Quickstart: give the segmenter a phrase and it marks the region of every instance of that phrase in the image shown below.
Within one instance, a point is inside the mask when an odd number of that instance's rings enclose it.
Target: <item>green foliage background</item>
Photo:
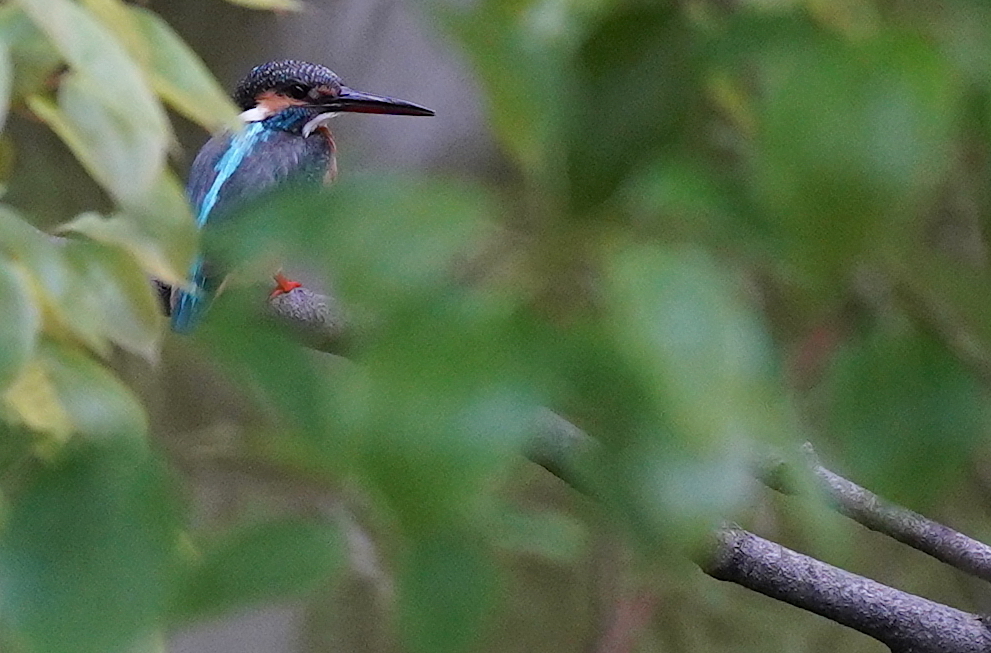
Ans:
[[[212,132],[236,122],[236,111],[199,58],[152,9],[115,0],[8,0],[0,5],[0,121],[43,121],[101,189],[90,191],[67,163],[63,179],[32,177],[30,143],[7,135],[0,143],[8,201],[0,209],[0,650],[18,653],[83,653],[162,650],[165,634],[197,621],[292,597],[307,612],[306,648],[426,651],[592,649],[604,642],[616,607],[642,600],[653,617],[635,634],[637,651],[879,650],[860,636],[705,577],[684,560],[715,524],[730,519],[857,572],[972,610],[986,610],[987,595],[942,569],[839,521],[814,502],[769,497],[750,477],[755,457],[813,440],[829,464],[877,492],[987,538],[987,383],[991,376],[991,276],[988,268],[991,9],[983,2],[504,0],[420,3],[422,16],[462,50],[477,75],[492,130],[512,170],[500,183],[422,175],[346,176],[327,196],[282,196],[253,209],[205,245],[265,276],[272,260],[307,261],[331,278],[359,333],[350,362],[303,349],[257,315],[265,291],[248,280],[222,295],[203,328],[188,342],[168,336],[148,276],[179,284],[199,244],[170,155],[176,141],[169,111]],[[565,415],[603,443],[582,469],[600,501],[583,499],[518,456],[543,405]],[[256,477],[263,489],[220,519],[191,514],[193,480],[203,468]],[[253,8],[294,9],[296,3],[240,0]],[[88,210],[63,223],[61,207],[81,205]],[[209,419],[220,404],[237,406],[225,420]],[[373,549],[373,571],[354,571]]]

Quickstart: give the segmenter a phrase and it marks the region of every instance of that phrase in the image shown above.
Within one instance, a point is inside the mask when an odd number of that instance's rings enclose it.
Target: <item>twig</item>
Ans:
[[[827,469],[819,463],[811,444],[806,443],[804,447],[810,470],[817,482],[818,488],[832,504],[835,510],[869,529],[879,532],[967,573],[991,582],[991,547],[905,508],[889,503],[873,493]],[[789,482],[779,463],[764,468],[759,475],[762,481],[773,489],[790,494],[800,491],[796,484]]]

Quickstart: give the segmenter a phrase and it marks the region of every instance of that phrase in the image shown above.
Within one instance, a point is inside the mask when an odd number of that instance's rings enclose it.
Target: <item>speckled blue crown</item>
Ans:
[[[242,110],[248,110],[255,106],[257,96],[266,90],[276,90],[298,84],[308,87],[321,85],[340,86],[340,79],[333,71],[321,65],[295,60],[282,60],[265,63],[256,67],[244,78],[239,82],[233,95],[234,100]]]

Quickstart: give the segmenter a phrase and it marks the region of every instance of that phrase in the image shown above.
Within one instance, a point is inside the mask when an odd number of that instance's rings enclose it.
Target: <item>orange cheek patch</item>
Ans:
[[[285,96],[272,91],[266,91],[259,96],[257,100],[257,107],[261,108],[266,115],[274,115],[287,108],[293,106],[301,106],[306,104],[306,102]]]

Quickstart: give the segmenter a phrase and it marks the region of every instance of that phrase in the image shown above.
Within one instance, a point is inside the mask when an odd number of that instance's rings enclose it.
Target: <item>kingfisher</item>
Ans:
[[[239,114],[245,124],[240,130],[224,132],[213,137],[199,151],[191,168],[187,191],[198,228],[202,229],[221,220],[251,199],[286,183],[318,184],[331,182],[337,175],[336,144],[327,122],[339,113],[348,112],[424,116],[435,115],[431,109],[407,101],[356,91],[344,85],[335,73],[321,65],[295,60],[267,62],[254,68],[237,85],[233,98],[243,113]],[[189,332],[199,320],[210,297],[219,287],[219,275],[199,256],[189,270],[190,290],[174,290],[171,303],[171,326],[176,332]],[[276,285],[273,295],[290,291],[302,284],[285,278],[280,272],[275,275]]]

